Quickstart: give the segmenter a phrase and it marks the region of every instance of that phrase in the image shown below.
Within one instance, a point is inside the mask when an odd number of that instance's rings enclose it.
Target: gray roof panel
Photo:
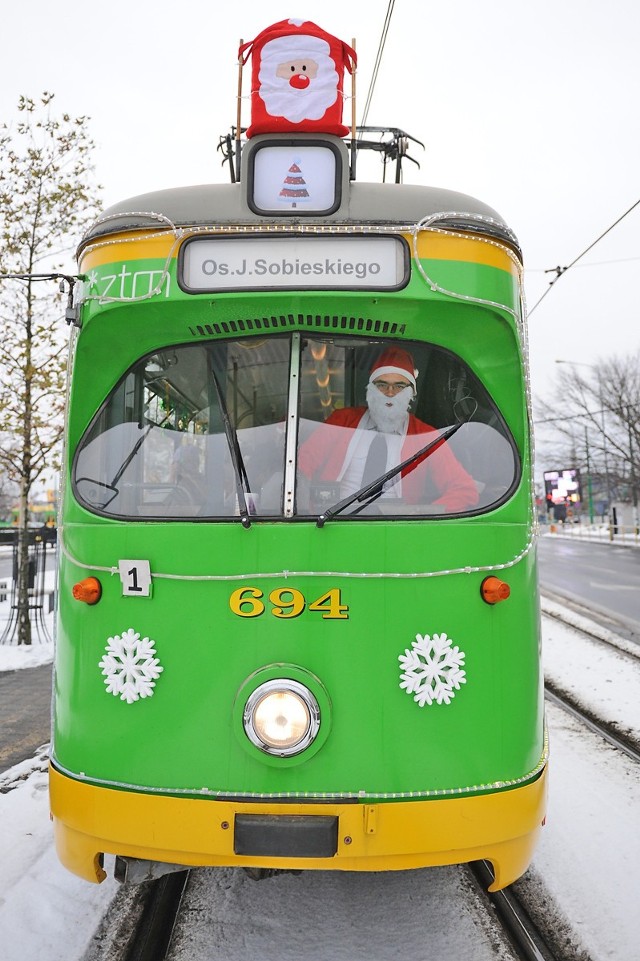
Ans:
[[[506,223],[495,210],[474,198],[451,190],[417,185],[365,183],[349,183],[348,193],[335,213],[322,217],[263,216],[253,213],[247,206],[243,184],[219,184],[187,186],[151,192],[127,199],[108,208],[85,234],[81,246],[114,233],[142,228],[183,227],[204,228],[221,224],[256,227],[262,224],[285,224],[293,229],[311,224],[348,224],[409,226],[440,213],[448,215],[442,220],[437,220],[437,226],[489,236],[506,243],[520,253],[517,239]]]

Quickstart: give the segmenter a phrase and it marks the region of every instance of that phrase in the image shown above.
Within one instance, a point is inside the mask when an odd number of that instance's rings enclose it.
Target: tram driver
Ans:
[[[334,481],[338,484],[337,499],[346,498],[428,445],[438,429],[418,419],[409,409],[416,396],[418,374],[411,354],[402,348],[390,347],[381,354],[372,366],[366,392],[366,405],[335,410],[302,445],[299,452],[299,469],[312,486]],[[479,496],[475,482],[458,461],[445,440],[429,454],[423,455],[386,483],[378,505],[399,514],[403,512],[402,505],[423,505],[426,513],[458,513],[473,509],[478,504]]]

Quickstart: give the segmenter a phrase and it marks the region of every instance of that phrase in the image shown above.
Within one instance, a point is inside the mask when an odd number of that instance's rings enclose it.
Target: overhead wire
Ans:
[[[632,262],[640,260],[640,256],[635,256],[633,257],[619,258],[595,262],[591,262],[584,264],[580,264],[579,267],[583,269],[608,265]],[[537,268],[525,268],[525,273],[529,274],[536,273],[548,273],[549,269]],[[556,268],[551,269],[555,270]]]
[[[368,115],[372,100],[375,86],[386,41],[392,14],[395,3],[395,0],[389,0],[386,14],[378,47],[376,58],[361,120],[361,126],[365,126],[367,121]]]
[[[566,267],[558,266],[544,272],[556,272],[556,277],[551,280],[549,286],[535,304],[528,312],[529,317],[550,291],[558,280],[595,246],[601,240],[612,230],[631,212],[640,205],[640,198],[619,217]]]
[[[551,280],[547,289],[528,312],[529,316],[536,309],[562,275],[573,267],[631,212],[640,204],[640,198],[592,242],[568,265],[564,267],[559,266],[543,271],[547,273],[555,272],[556,276]],[[383,54],[395,3],[395,0],[389,0],[370,83],[360,124],[363,128],[366,125]],[[612,263],[623,261],[610,261]],[[638,258],[628,258],[629,260]]]

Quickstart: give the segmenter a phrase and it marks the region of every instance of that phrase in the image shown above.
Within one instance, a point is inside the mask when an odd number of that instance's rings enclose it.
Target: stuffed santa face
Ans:
[[[342,124],[343,95],[342,86],[345,65],[351,71],[355,62],[355,54],[350,47],[309,21],[287,20],[269,27],[251,42],[242,46],[238,52],[244,63],[251,52],[252,60],[252,121],[246,137],[268,132],[322,132],[345,136],[349,129]]]
[[[308,36],[276,39],[266,44],[262,51],[259,81],[258,95],[264,103],[268,114],[275,118],[282,118],[294,124],[300,124],[307,120],[318,120],[337,102],[339,77],[334,62],[329,53],[329,43],[318,38]]]
[[[288,61],[278,64],[276,71],[276,77],[287,81],[290,87],[302,90],[307,89],[312,79],[315,80],[318,75],[318,71],[319,67],[318,63],[309,57],[306,59],[300,59],[296,61]],[[336,89],[335,93],[337,98],[337,73],[336,76]],[[264,82],[268,82],[266,75]]]

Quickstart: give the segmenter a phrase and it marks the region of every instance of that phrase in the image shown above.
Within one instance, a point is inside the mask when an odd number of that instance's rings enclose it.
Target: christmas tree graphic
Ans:
[[[295,160],[289,168],[287,175],[284,180],[279,196],[285,200],[289,201],[292,207],[296,207],[298,202],[303,201],[309,197],[304,178],[300,167]]]

